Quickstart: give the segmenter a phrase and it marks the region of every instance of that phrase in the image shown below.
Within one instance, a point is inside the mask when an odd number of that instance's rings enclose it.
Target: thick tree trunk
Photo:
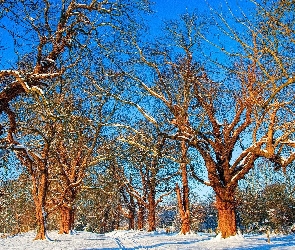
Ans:
[[[135,215],[136,211],[134,198],[131,196],[130,195],[129,211],[129,217],[128,215],[129,221],[129,230],[134,230],[135,228]]]
[[[218,212],[218,227],[221,233],[223,239],[224,238],[225,238],[236,235],[237,232],[236,227],[236,214],[235,209],[234,194],[233,192],[231,196],[226,195],[228,196],[221,197],[218,193],[216,196],[216,205]]]
[[[138,213],[137,220],[138,218],[137,225],[138,230],[142,230],[144,226],[144,214],[145,208],[142,204],[138,204]]]
[[[74,219],[74,212],[71,206],[69,206],[63,205],[65,206],[60,207],[60,225],[59,234],[67,234],[73,229]]]
[[[135,228],[135,213],[132,211],[130,211],[128,218],[129,223],[128,224],[128,229],[130,230],[134,230]]]
[[[151,192],[148,197],[148,230],[149,232],[154,231],[156,231],[156,214],[155,216],[156,211],[156,207],[155,196],[153,192]]]
[[[177,183],[175,188],[177,196],[179,211],[181,222],[181,230],[180,234],[182,234],[184,235],[190,232],[190,214],[189,209],[185,209],[182,198],[181,199],[181,194],[180,189]]]
[[[46,239],[46,225],[43,209],[42,203],[40,202],[35,203],[35,208],[37,223],[37,233],[35,239],[36,240],[42,240]]]
[[[45,212],[44,210],[47,191],[48,174],[46,166],[42,166],[42,169],[40,166],[40,177],[36,179],[36,175],[32,174],[32,179],[33,183],[32,190],[32,194],[35,206],[36,217],[37,223],[37,233],[35,239],[36,240],[42,240],[46,239],[46,221]]]
[[[187,174],[187,149],[188,149],[187,145],[185,141],[182,141],[181,143],[182,163],[180,164],[182,180],[183,190],[182,189],[182,194],[181,196],[181,191],[178,185],[176,185],[176,188],[177,198],[179,210],[181,221],[181,231],[180,233],[184,235],[190,232],[190,218],[189,197],[189,190]]]

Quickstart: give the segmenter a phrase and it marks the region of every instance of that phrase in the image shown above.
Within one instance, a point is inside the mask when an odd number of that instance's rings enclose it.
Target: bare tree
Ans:
[[[44,116],[36,116],[36,114],[43,114],[43,109],[42,105],[35,104],[31,104],[28,99],[28,103],[22,102],[18,104],[22,106],[19,116],[18,134],[13,136],[14,144],[11,148],[21,163],[26,169],[30,177],[32,184],[31,192],[35,207],[35,212],[37,223],[37,234],[35,239],[45,239],[46,227],[46,213],[45,208],[49,182],[50,153],[52,144],[54,140],[57,128],[56,123],[49,120],[44,121]],[[35,112],[31,112],[33,108]]]
[[[14,144],[13,135],[16,131],[15,112],[11,109],[9,104],[19,96],[24,94],[35,93],[42,96],[49,83],[47,80],[59,77],[68,69],[74,67],[83,57],[91,40],[95,36],[96,45],[103,47],[102,40],[97,37],[100,28],[106,33],[106,29],[113,30],[118,29],[124,19],[132,22],[126,13],[131,10],[140,9],[147,9],[148,2],[127,0],[123,2],[119,1],[100,1],[94,0],[87,3],[78,3],[76,0],[59,2],[47,0],[40,0],[36,2],[27,2],[21,1],[16,4],[11,1],[5,1],[2,6],[8,12],[4,15],[12,24],[20,28],[15,30],[8,30],[16,44],[15,49],[19,57],[23,57],[24,52],[17,49],[30,48],[30,65],[24,68],[15,66],[13,69],[0,70],[1,89],[0,92],[0,111],[6,113],[9,118],[9,128],[7,134],[7,139],[10,143]],[[60,10],[60,14],[57,18],[56,10]],[[1,25],[1,28],[7,29],[5,25]],[[129,12],[129,17],[133,15]]]
[[[1,24],[1,28],[7,29],[16,43],[15,50],[21,59],[17,65],[7,70],[0,70],[1,89],[0,94],[0,112],[5,114],[4,118],[8,120],[6,131],[1,124],[1,135],[7,139],[1,141],[5,147],[11,147],[24,166],[26,166],[32,178],[33,184],[33,194],[38,222],[38,231],[36,239],[45,239],[45,213],[44,208],[48,189],[49,159],[53,139],[60,127],[51,116],[48,121],[43,122],[48,125],[46,131],[34,130],[33,126],[26,128],[35,133],[37,137],[41,137],[43,142],[35,151],[22,146],[16,135],[17,131],[17,122],[16,117],[21,107],[16,106],[12,110],[11,105],[21,96],[25,95],[27,97],[34,96],[36,100],[40,99],[47,111],[48,100],[46,100],[47,90],[54,90],[58,81],[54,81],[70,69],[77,66],[91,49],[90,41],[95,38],[95,44],[102,47],[103,39],[99,39],[100,30],[105,31],[118,30],[124,19],[132,24],[131,15],[125,14],[131,10],[145,9],[149,2],[135,1],[98,1],[94,0],[87,3],[79,3],[75,0],[58,2],[46,0],[34,1],[21,1],[17,3],[10,1],[3,3],[5,17],[19,29],[9,29],[14,26],[6,26]],[[98,133],[97,132],[89,152],[85,154],[82,160],[75,158],[81,165],[82,174],[74,180],[70,180],[68,174],[64,177],[70,181],[67,191],[76,182],[81,183],[83,172],[88,164],[89,157],[94,148]],[[65,172],[74,167],[72,162]],[[60,10],[60,14],[57,18],[56,10]],[[119,38],[114,35],[113,39]],[[36,111],[41,112],[37,107]],[[100,127],[95,130],[99,131]]]
[[[213,81],[210,77],[211,71],[205,69],[194,60],[198,47],[198,32],[193,32],[196,27],[196,17],[186,15],[184,20],[185,28],[181,34],[177,26],[173,31],[176,35],[176,50],[182,49],[184,57],[176,62],[165,50],[160,50],[159,46],[152,48],[142,48],[136,43],[139,53],[139,59],[143,65],[153,72],[153,82],[146,83],[139,73],[137,78],[132,77],[142,89],[152,97],[162,102],[172,116],[170,122],[178,131],[174,134],[166,134],[167,138],[183,141],[198,151],[204,160],[209,180],[205,181],[191,169],[194,177],[202,183],[213,188],[216,195],[216,206],[218,210],[218,225],[223,237],[225,238],[236,234],[235,195],[239,180],[243,179],[258,158],[263,157],[268,159],[278,165],[285,167],[294,160],[293,144],[292,137],[294,133],[293,104],[292,94],[285,95],[286,102],[279,101],[278,96],[269,104],[269,89],[263,76],[263,67],[254,60],[240,64],[236,63],[234,73],[224,82]],[[178,93],[188,93],[182,97],[186,102],[179,102],[177,98]],[[247,137],[252,134],[252,142],[248,143]],[[157,124],[155,113],[152,122]],[[256,51],[254,35],[254,52]],[[281,154],[285,155],[284,160]],[[187,81],[187,85],[182,83]]]
[[[171,153],[171,145],[167,144],[165,136],[156,135],[156,138],[151,137],[153,132],[148,133],[149,130],[143,130],[145,126],[141,125],[141,130],[134,134],[132,133],[119,139],[127,144],[124,148],[128,145],[129,149],[127,149],[126,153],[129,160],[129,167],[124,167],[124,157],[123,155],[122,169],[118,178],[123,181],[124,187],[129,194],[135,198],[138,204],[139,213],[138,216],[138,220],[139,228],[142,229],[143,209],[144,207],[147,211],[148,231],[156,231],[156,208],[165,196],[169,195],[173,189],[171,188],[169,183],[173,177],[177,175],[178,171],[174,167],[173,158],[174,157],[166,153]],[[132,182],[128,180],[127,176],[132,175]],[[125,175],[124,179],[121,178]]]

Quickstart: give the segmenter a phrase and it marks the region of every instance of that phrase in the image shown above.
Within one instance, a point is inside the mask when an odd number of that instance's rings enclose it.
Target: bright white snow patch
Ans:
[[[49,232],[50,241],[34,241],[35,232],[31,232],[27,233],[0,239],[0,249],[11,250],[29,249],[40,250],[42,249],[47,250],[51,249],[58,250],[95,250],[115,250],[124,249],[133,250],[145,249],[162,250],[166,249],[173,250],[179,249],[184,250],[188,249],[201,250],[224,250],[228,249],[243,250],[247,249],[272,250],[288,250],[295,249],[295,235],[271,235],[271,243],[267,243],[266,235],[239,235],[226,239],[222,239],[212,234],[198,233],[199,234],[179,235],[177,233],[167,234],[163,231],[153,232],[149,233],[144,231],[132,231],[116,231],[104,234],[98,234],[87,232],[77,232],[72,235],[60,235],[56,232]]]
[[[31,90],[38,93],[38,94],[43,95],[44,95],[44,91],[42,89],[37,86],[32,86]]]

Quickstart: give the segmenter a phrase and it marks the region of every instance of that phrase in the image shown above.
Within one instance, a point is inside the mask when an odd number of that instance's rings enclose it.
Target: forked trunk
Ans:
[[[217,195],[216,198],[216,206],[218,210],[218,227],[220,231],[222,238],[228,238],[228,237],[236,235],[237,231],[236,230],[236,216],[234,199],[234,195],[233,193],[231,197],[221,197]]]
[[[72,208],[73,207],[67,206],[62,206],[60,209],[60,225],[59,234],[67,234],[73,229],[74,219],[74,212]]]

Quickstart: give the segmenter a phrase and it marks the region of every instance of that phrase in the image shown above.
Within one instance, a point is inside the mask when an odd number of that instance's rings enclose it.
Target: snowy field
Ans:
[[[104,235],[86,232],[78,232],[72,235],[58,235],[57,232],[49,232],[48,236],[51,240],[39,241],[33,241],[35,234],[34,232],[27,233],[0,239],[0,249],[7,250],[5,249],[50,250],[99,250],[108,250],[112,249],[117,250],[121,249],[125,250],[156,249],[166,249],[170,250],[177,249],[190,249],[194,250],[203,249],[211,250],[216,249],[237,249],[264,250],[268,249],[287,250],[295,249],[295,235],[283,236],[285,235],[271,235],[271,242],[267,243],[266,235],[253,235],[237,236],[227,239],[220,239],[212,235],[200,233],[185,236],[174,234],[167,234],[164,232],[156,232],[150,233],[139,231],[115,231]]]

